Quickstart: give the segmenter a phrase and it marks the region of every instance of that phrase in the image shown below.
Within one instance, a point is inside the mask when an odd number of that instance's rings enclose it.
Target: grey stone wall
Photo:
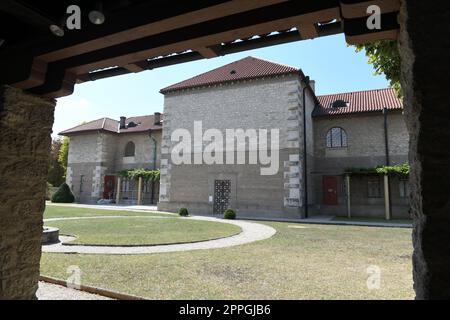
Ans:
[[[203,214],[211,213],[213,204],[208,201],[212,191],[211,186],[213,182],[221,173],[229,176],[232,181],[236,197],[233,204],[242,216],[261,216],[265,215],[299,217],[302,200],[302,183],[301,161],[303,146],[302,139],[303,135],[300,82],[298,76],[291,75],[282,77],[236,83],[167,94],[165,98],[164,121],[162,143],[160,209],[175,211],[184,206]],[[176,166],[172,164],[170,154],[172,146],[171,135],[174,130],[182,128],[193,133],[194,121],[202,121],[203,131],[213,128],[225,133],[225,129],[280,129],[280,163],[276,176],[260,176],[259,166],[245,165],[204,165]],[[307,112],[313,112],[312,99],[309,98]]]
[[[84,203],[94,203],[103,196],[104,184],[105,175],[114,175],[123,170],[139,168],[153,169],[155,165],[154,150],[154,142],[147,133],[124,134],[120,135],[101,131],[74,135],[71,136],[69,151],[67,177],[66,182],[71,187],[77,202]],[[156,168],[160,168],[161,135],[161,131],[154,131],[151,136],[157,140],[157,147]],[[130,141],[135,142],[135,157],[124,157],[125,146]],[[149,203],[149,195],[145,195],[145,201]]]
[[[370,168],[386,164],[384,126],[384,117],[381,111],[377,113],[314,118],[314,145],[313,174],[311,180],[315,203],[313,211],[322,214],[345,216],[347,212],[346,203],[346,194],[342,175],[347,168]],[[388,114],[388,138],[390,161],[390,165],[401,164],[408,162],[408,146],[409,138],[403,114],[397,110]],[[355,216],[384,217],[384,198],[368,198],[368,177],[352,177],[351,184],[351,192],[352,212]],[[392,214],[394,218],[409,218],[409,201],[399,196],[399,182],[394,178],[390,183],[392,207]],[[323,205],[323,175],[339,176],[338,189],[338,205],[330,206]],[[344,148],[326,148],[326,133],[333,127],[341,127],[346,131],[348,147]]]
[[[384,120],[383,116],[380,112],[376,113],[363,115],[348,115],[339,117],[335,116],[331,117],[319,117],[314,119],[314,137],[315,149],[314,155],[317,159],[314,171],[338,170],[354,166],[365,167],[371,167],[385,164],[385,151]],[[393,164],[400,164],[408,161],[408,133],[403,115],[399,112],[390,112],[388,118],[388,135],[389,153]],[[341,127],[347,132],[348,148],[326,148],[326,136],[328,131],[334,127]]]
[[[35,299],[38,286],[42,231],[43,225],[43,214],[45,207],[46,181],[49,159],[55,101],[39,98],[8,87],[1,87],[0,92],[0,197],[1,204],[0,209],[0,299]]]
[[[116,144],[116,149],[114,162],[116,171],[125,170],[135,168],[142,168],[151,169],[160,167],[161,139],[162,131],[152,131],[152,137],[157,140],[156,165],[154,159],[154,142],[150,137],[148,133],[124,134],[117,137]],[[124,155],[126,144],[130,141],[134,143],[136,148],[135,151],[136,152],[135,157],[131,157],[125,158]]]
[[[232,195],[230,205],[236,211],[240,218],[299,218],[301,213],[299,207],[285,208],[285,190],[284,185],[286,172],[282,167],[277,174],[272,176],[261,176],[259,165],[180,165],[172,167],[170,173],[173,180],[170,190],[170,202],[161,201],[158,205],[159,210],[176,212],[183,207],[187,207],[192,214],[213,215],[213,202],[208,201],[214,194],[214,180],[231,180]],[[288,162],[289,157],[293,150],[285,149],[280,152],[281,163]]]
[[[114,172],[114,163],[116,148],[116,136],[107,132],[97,132],[74,135],[70,137],[69,153],[68,158],[68,171],[66,177],[66,182],[71,188],[76,198],[76,202],[87,203],[93,203],[102,197],[104,180],[105,175]]]
[[[411,183],[411,205],[414,218],[414,229],[413,233],[414,253],[413,257],[414,285],[417,299],[450,299],[450,251],[447,246],[450,241],[450,198],[448,192],[450,188],[450,172],[448,168],[450,156],[450,113],[448,91],[448,82],[445,75],[450,74],[450,38],[447,33],[450,28],[450,2],[441,0],[430,3],[426,1],[402,1],[402,8],[400,16],[401,29],[399,42],[402,61],[402,83],[406,118],[411,139],[410,143]]]

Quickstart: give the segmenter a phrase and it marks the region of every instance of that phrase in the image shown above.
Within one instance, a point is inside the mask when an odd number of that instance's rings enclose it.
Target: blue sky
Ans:
[[[104,117],[117,119],[121,116],[132,116],[153,114],[155,112],[163,112],[163,96],[158,92],[161,88],[186,79],[209,70],[248,56],[253,56],[294,66],[300,68],[316,82],[316,95],[353,91],[383,88],[389,85],[384,76],[374,76],[374,70],[368,63],[364,52],[355,53],[354,47],[347,47],[343,34],[311,40],[298,42],[267,48],[249,51],[212,59],[199,61],[133,74],[76,85],[74,95],[58,99],[53,130],[55,135],[59,132],[77,125],[85,121],[89,121]]]

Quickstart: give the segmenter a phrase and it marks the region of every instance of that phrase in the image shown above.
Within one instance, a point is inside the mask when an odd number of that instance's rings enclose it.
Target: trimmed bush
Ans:
[[[231,209],[227,209],[224,213],[224,219],[232,220],[236,219],[236,213],[235,211]]]
[[[185,217],[189,216],[189,213],[187,209],[185,208],[181,208],[179,211],[179,215],[183,217]]]
[[[59,188],[53,195],[51,199],[52,204],[53,203],[73,203],[75,200],[75,198],[71,191],[69,187],[66,183],[63,183]]]

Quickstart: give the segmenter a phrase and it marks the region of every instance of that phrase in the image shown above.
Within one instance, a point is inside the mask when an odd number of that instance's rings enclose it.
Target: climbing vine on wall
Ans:
[[[137,180],[141,178],[145,181],[159,181],[160,179],[160,170],[135,169],[130,169],[132,170],[124,170],[119,172],[118,175],[123,178],[126,178],[132,180]]]
[[[390,166],[378,166],[374,168],[349,168],[345,170],[345,173],[352,175],[384,175],[397,176],[403,178],[409,177],[410,168],[409,164],[405,163],[400,165]]]

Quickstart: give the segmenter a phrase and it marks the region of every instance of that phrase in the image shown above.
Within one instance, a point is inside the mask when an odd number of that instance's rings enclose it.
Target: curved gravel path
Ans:
[[[97,246],[64,246],[63,243],[73,241],[75,237],[60,236],[61,243],[50,245],[46,245],[42,247],[42,251],[48,253],[69,253],[92,254],[127,255],[134,255],[158,253],[185,251],[212,249],[230,247],[250,243],[270,238],[277,233],[275,229],[269,226],[257,223],[235,220],[226,220],[208,217],[195,216],[186,219],[232,224],[240,227],[242,231],[240,234],[225,238],[194,243],[179,244],[136,247],[119,247]],[[101,217],[79,217],[46,219],[44,222],[67,220],[86,219],[111,218],[136,218],[131,216],[103,216]],[[166,217],[147,217],[156,219]]]
[[[39,282],[39,288],[36,294],[39,301],[40,300],[112,300],[110,298],[77,290],[65,287],[44,282]]]

